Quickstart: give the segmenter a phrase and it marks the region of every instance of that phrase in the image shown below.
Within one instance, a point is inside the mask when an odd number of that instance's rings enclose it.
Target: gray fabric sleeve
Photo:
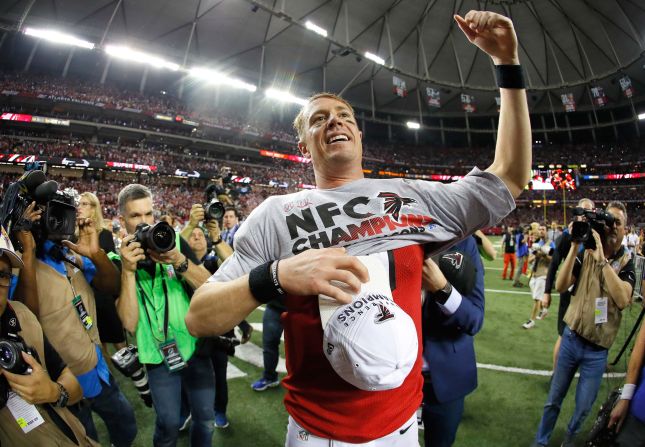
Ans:
[[[264,254],[267,243],[271,242],[272,238],[266,237],[261,239],[259,232],[266,222],[260,222],[258,217],[263,215],[262,209],[266,208],[267,199],[251,213],[238,230],[235,235],[234,244],[234,252],[219,268],[216,273],[209,278],[208,282],[222,282],[236,279],[248,273],[255,267],[270,260],[268,256]]]
[[[515,203],[514,199],[504,182],[494,174],[474,168],[469,174],[459,181],[447,184],[434,183],[416,180],[413,184],[429,209],[431,216],[435,216],[444,229],[457,235],[461,238],[483,227],[495,225],[515,208]]]

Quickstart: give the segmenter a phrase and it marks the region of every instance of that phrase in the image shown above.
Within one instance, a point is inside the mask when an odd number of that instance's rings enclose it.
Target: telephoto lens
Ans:
[[[125,376],[131,378],[141,398],[146,406],[152,407],[152,399],[150,389],[148,383],[148,377],[145,369],[139,360],[137,348],[133,345],[128,345],[115,353],[112,357],[113,365]]]

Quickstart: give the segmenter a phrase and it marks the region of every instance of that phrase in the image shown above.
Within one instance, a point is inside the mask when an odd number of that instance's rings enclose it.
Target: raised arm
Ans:
[[[500,110],[500,115],[494,161],[487,170],[498,176],[507,186],[513,196],[518,197],[529,180],[531,164],[531,129],[525,88],[507,88],[501,87],[500,92],[501,101]],[[496,66],[519,65],[517,37],[511,20],[501,15],[492,12],[482,11],[469,11],[464,18],[455,14],[455,19],[459,26],[471,43],[475,45],[490,56]],[[501,69],[508,70],[509,66]]]

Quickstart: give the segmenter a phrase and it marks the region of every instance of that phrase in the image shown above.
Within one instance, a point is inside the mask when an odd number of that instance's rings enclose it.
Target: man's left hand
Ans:
[[[515,65],[519,64],[517,37],[513,25],[512,21],[508,18],[499,14],[487,11],[478,11],[470,10],[463,19],[460,15],[455,15],[454,18],[459,26],[470,42],[478,47],[492,58],[495,65],[505,64],[510,65]]]
[[[147,250],[148,255],[154,262],[162,264],[169,264],[175,267],[183,263],[186,258],[180,251],[176,246],[175,248],[167,252],[159,253],[150,249]]]
[[[77,225],[79,229],[79,237],[78,244],[75,244],[70,241],[66,240],[62,242],[65,246],[82,256],[93,259],[100,251],[99,239],[94,220],[91,218],[79,218],[77,220]]]
[[[30,366],[32,370],[31,374],[24,375],[11,373],[3,369],[0,369],[0,374],[4,375],[10,386],[22,399],[31,404],[38,404],[55,402],[58,398],[59,394],[59,390],[56,384],[52,381],[47,373],[34,357],[25,352],[22,352],[23,359]]]

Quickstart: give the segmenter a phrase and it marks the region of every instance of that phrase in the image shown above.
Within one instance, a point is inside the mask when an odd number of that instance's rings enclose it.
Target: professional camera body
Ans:
[[[159,253],[165,253],[175,248],[176,244],[176,235],[174,229],[167,223],[162,221],[153,225],[149,225],[145,223],[141,223],[137,225],[132,242],[139,242],[147,258],[137,264],[139,268],[146,268],[155,264],[148,256],[147,251],[149,249]]]
[[[149,388],[147,375],[146,371],[140,362],[137,348],[133,345],[128,345],[115,353],[112,357],[112,362],[116,369],[120,371],[123,375],[132,379],[137,390],[141,398],[146,406],[151,407],[152,403],[151,393]]]
[[[22,340],[13,340],[5,338],[0,338],[0,368],[15,374],[25,374],[30,371],[30,367],[24,360],[22,356],[22,351],[36,357],[34,348],[30,347]]]
[[[22,356],[22,352],[27,352],[39,361],[39,357],[36,350],[29,346],[21,339],[16,339],[0,338],[0,367],[14,374],[27,374],[31,372],[31,368],[24,360]],[[0,409],[4,408],[8,399],[8,395],[10,388],[5,376],[0,376]]]
[[[76,209],[73,195],[58,190],[58,182],[51,180],[47,180],[44,172],[38,169],[25,172],[17,181],[9,185],[3,198],[0,208],[0,222],[10,234],[17,230],[31,230],[37,240],[49,240],[57,242],[71,238],[74,234],[76,226]],[[42,218],[38,221],[33,223],[24,219],[23,216],[26,209],[34,200],[38,208],[43,211]],[[13,241],[17,248],[21,248],[17,241]]]
[[[237,337],[221,336],[214,336],[213,339],[213,347],[217,350],[226,352],[230,356],[234,356],[235,352],[235,347],[240,345],[241,341]]]
[[[225,213],[225,208],[221,201],[219,200],[218,195],[221,194],[226,194],[221,188],[214,184],[209,184],[205,191],[206,202],[204,203],[205,221],[214,220],[220,221]]]
[[[586,249],[596,250],[596,244],[592,234],[592,229],[596,231],[600,236],[601,242],[605,242],[607,228],[611,228],[614,224],[615,220],[614,216],[610,213],[602,209],[598,208],[594,210],[586,210],[582,208],[575,208],[573,212],[574,217],[584,217],[584,220],[577,220],[572,223],[571,238],[572,242],[582,242]]]

